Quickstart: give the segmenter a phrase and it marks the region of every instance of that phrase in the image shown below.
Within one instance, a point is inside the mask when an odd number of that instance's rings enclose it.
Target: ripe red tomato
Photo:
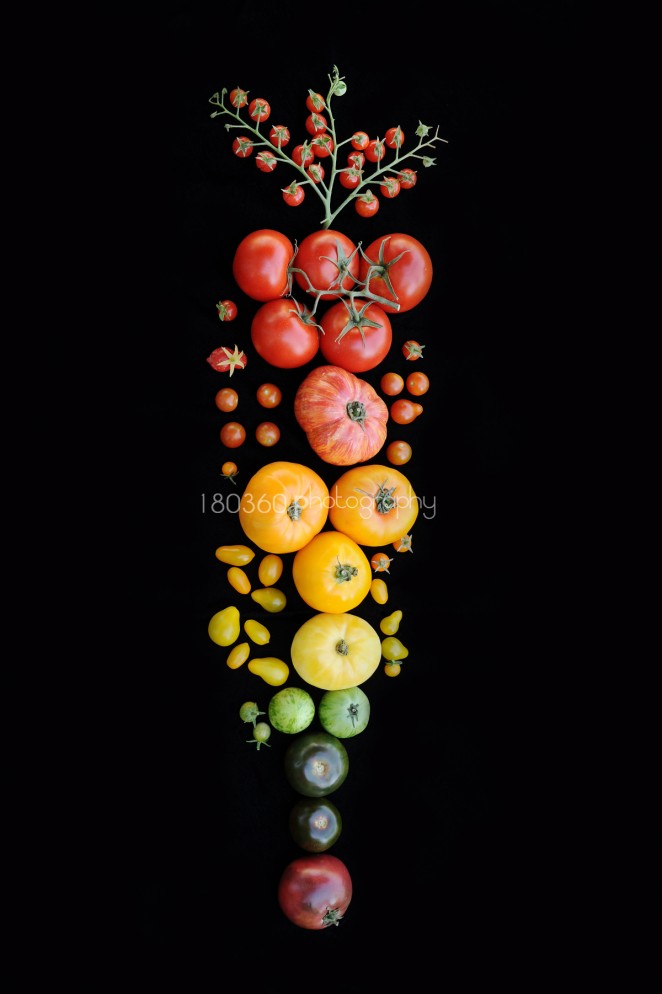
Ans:
[[[398,314],[411,310],[426,296],[432,283],[433,267],[429,253],[422,243],[410,235],[402,233],[391,233],[376,239],[368,245],[364,251],[366,258],[361,258],[360,277],[364,281],[372,264],[373,269],[369,284],[370,291],[393,301],[400,304]]]
[[[362,178],[360,169],[357,169],[352,167],[348,167],[338,172],[340,184],[347,189],[355,189],[359,184]]]
[[[316,135],[311,142],[311,147],[315,156],[319,158],[324,158],[330,156],[334,149],[334,143],[332,138],[327,132],[321,132]]]
[[[370,141],[368,134],[363,131],[356,131],[352,137],[351,142],[352,147],[356,150],[361,151],[365,150]]]
[[[390,396],[394,396],[402,392],[405,384],[403,377],[399,374],[394,372],[388,372],[382,375],[380,382],[380,386],[383,393]]]
[[[280,125],[273,125],[270,130],[269,136],[269,140],[275,147],[282,148],[286,146],[290,140],[290,131],[286,126]]]
[[[411,423],[423,412],[423,408],[421,404],[409,400],[404,397],[393,402],[390,411],[390,417],[396,423],[402,425],[406,425]]]
[[[400,192],[400,182],[396,177],[390,176],[385,176],[380,185],[380,191],[383,196],[389,199],[395,198]]]
[[[256,397],[258,402],[262,407],[269,408],[273,408],[279,405],[282,399],[282,392],[277,385],[270,383],[263,383],[257,388]]]
[[[379,199],[369,190],[355,200],[355,211],[361,216],[366,218],[374,216],[378,212],[380,205]]]
[[[407,340],[402,347],[402,352],[405,358],[409,361],[416,361],[423,357],[423,352],[425,346],[414,340]]]
[[[270,447],[276,444],[280,438],[280,429],[274,422],[266,421],[257,425],[255,432],[255,437],[257,442],[261,445],[266,447]]]
[[[386,145],[390,148],[395,149],[401,148],[404,143],[405,136],[400,126],[397,126],[387,129],[384,140]]]
[[[428,391],[430,384],[428,376],[423,371],[416,371],[408,375],[406,381],[406,386],[409,393],[415,396],[422,396]]]
[[[314,183],[319,183],[324,179],[325,171],[323,166],[318,163],[314,163],[305,170]]]
[[[231,321],[236,318],[238,311],[237,304],[227,298],[218,302],[216,306],[219,318],[222,321]]]
[[[242,445],[246,438],[246,431],[243,425],[237,422],[231,421],[223,425],[220,431],[220,438],[222,443],[228,448],[236,448]]]
[[[278,901],[281,909],[287,918],[302,929],[320,930],[339,923],[345,915],[352,898],[352,881],[347,866],[339,858],[327,853],[315,853],[294,859],[285,868],[278,883]]]
[[[236,250],[232,266],[233,275],[238,285],[247,296],[259,301],[267,301],[283,297],[289,292],[289,265],[294,256],[294,246],[288,237],[274,229],[259,229],[246,236],[239,244]]]
[[[371,139],[364,148],[363,151],[367,160],[371,162],[380,162],[385,154],[385,145],[384,140],[376,139]]]
[[[305,142],[306,143],[295,146],[292,152],[292,159],[298,165],[306,168],[314,162],[315,156],[309,143]]]
[[[243,136],[238,136],[233,140],[232,149],[235,155],[242,158],[247,158],[253,153],[253,144],[250,138]]]
[[[341,232],[331,229],[321,229],[306,236],[299,245],[293,268],[303,272],[294,272],[294,277],[299,286],[307,292],[331,290],[320,294],[320,300],[334,300],[338,295],[332,290],[339,289],[349,290],[354,287],[360,264],[358,249],[354,242]]]
[[[239,398],[237,391],[231,388],[222,388],[215,394],[215,403],[218,409],[226,413],[234,411],[237,407]]]
[[[243,108],[248,102],[248,92],[236,86],[230,93],[229,96],[230,102],[237,110]]]
[[[311,113],[314,112],[319,113],[325,109],[325,100],[322,94],[309,90],[305,103],[306,107]]]
[[[264,98],[255,98],[250,103],[248,109],[249,115],[257,124],[265,121],[269,118],[271,111],[270,105]]]
[[[404,168],[399,172],[399,177],[401,188],[407,190],[412,188],[416,185],[417,179],[417,174],[412,168]]]
[[[306,118],[305,125],[306,129],[313,137],[324,132],[328,129],[328,123],[325,117],[317,112],[313,112]]]
[[[374,368],[386,357],[392,345],[392,327],[389,317],[378,305],[355,299],[353,310],[349,311],[344,301],[340,300],[326,311],[320,322],[324,334],[320,336],[320,350],[329,364],[337,366],[354,373],[363,372]]]
[[[320,346],[320,336],[318,328],[307,310],[291,298],[281,298],[265,302],[254,315],[251,326],[251,338],[254,348],[265,361],[278,368],[295,368],[305,365],[317,354]]]
[[[365,163],[365,157],[363,153],[358,151],[356,151],[349,154],[347,158],[347,163],[349,167],[354,168],[358,170],[362,170]]]
[[[263,172],[270,173],[276,168],[277,160],[273,153],[272,153],[267,150],[263,150],[257,154],[255,161],[258,169]]]
[[[282,190],[283,199],[288,206],[297,206],[301,204],[305,197],[305,192],[302,186],[293,181],[290,185]]]

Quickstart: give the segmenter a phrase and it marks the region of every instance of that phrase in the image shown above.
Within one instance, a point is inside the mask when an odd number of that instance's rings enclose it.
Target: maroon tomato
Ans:
[[[353,288],[359,271],[360,261],[357,246],[345,235],[338,231],[330,229],[323,229],[309,234],[301,241],[294,263],[294,277],[300,287],[310,293],[321,291],[320,299],[325,300],[337,299],[338,294],[334,290],[341,288],[348,291]]]
[[[433,275],[432,261],[428,252],[421,242],[410,235],[401,233],[392,233],[373,240],[364,251],[361,259],[360,278],[364,282],[368,277],[368,271],[372,267],[369,283],[369,289],[372,293],[400,304],[398,314],[411,310],[425,297],[430,288]]]
[[[251,340],[256,351],[264,360],[273,366],[281,368],[295,368],[305,365],[317,354],[320,343],[320,336],[318,328],[307,309],[301,306],[293,298],[281,298],[264,303],[254,315],[251,326]]]
[[[327,853],[313,853],[293,860],[285,867],[278,885],[278,901],[282,911],[289,920],[301,928],[312,930],[320,930],[339,923],[345,915],[352,898],[352,881],[347,866],[339,858]]]
[[[294,247],[291,241],[283,234],[275,230],[265,228],[254,231],[242,240],[236,250],[232,267],[233,275],[238,285],[247,296],[259,301],[268,301],[285,296],[289,290],[289,265],[294,255]]]
[[[320,323],[324,334],[320,336],[320,350],[329,364],[337,366],[354,373],[363,372],[374,368],[388,355],[392,342],[392,328],[389,317],[378,305],[366,301],[354,300],[353,306],[342,300],[329,308],[323,316]]]

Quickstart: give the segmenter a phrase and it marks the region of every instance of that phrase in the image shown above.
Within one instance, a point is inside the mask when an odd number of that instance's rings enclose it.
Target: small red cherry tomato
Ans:
[[[349,154],[347,158],[347,163],[350,168],[354,168],[358,170],[362,170],[365,163],[365,155],[361,152],[356,151]]]
[[[260,423],[257,427],[255,433],[256,440],[261,446],[270,447],[276,444],[280,438],[280,430],[276,424],[270,421],[266,421]]]
[[[235,345],[233,352],[228,347],[220,347],[212,351],[206,360],[212,368],[219,372],[228,372],[231,377],[235,369],[245,369],[247,362],[246,354]]]
[[[383,196],[389,199],[397,197],[400,191],[400,182],[396,177],[390,176],[385,176],[380,185],[380,191]]]
[[[305,169],[314,162],[315,156],[309,143],[305,141],[305,143],[295,146],[292,152],[292,158],[295,163]]]
[[[275,155],[267,150],[262,150],[257,155],[255,161],[258,169],[263,172],[270,173],[276,168],[277,162]]]
[[[380,205],[379,199],[369,190],[366,193],[356,198],[354,203],[356,212],[362,217],[367,218],[372,217],[378,212]]]
[[[364,149],[364,153],[367,160],[371,162],[380,162],[385,154],[385,144],[383,139],[373,139],[368,142]]]
[[[257,388],[256,396],[259,404],[265,408],[274,408],[279,405],[282,399],[282,393],[280,389],[277,385],[270,383],[263,383]]]
[[[390,417],[396,423],[402,425],[410,424],[423,412],[423,408],[421,404],[411,401],[405,398],[401,398],[393,402],[390,409]]]
[[[334,143],[332,138],[328,133],[324,132],[316,135],[311,142],[311,147],[315,156],[319,158],[326,158],[334,151]]]
[[[404,133],[400,127],[401,126],[398,126],[387,129],[384,140],[386,145],[390,148],[395,149],[401,148],[404,143]]]
[[[215,403],[218,409],[226,413],[234,411],[237,407],[239,398],[236,390],[227,387],[219,390],[215,396]]]
[[[236,303],[228,299],[220,300],[216,305],[218,315],[220,320],[230,322],[236,318],[238,311]]]
[[[351,138],[351,145],[355,150],[362,151],[367,147],[370,141],[369,136],[365,131],[356,131]]]
[[[428,376],[423,371],[416,371],[408,375],[406,379],[406,386],[409,393],[415,396],[423,396],[428,390],[430,385]]]
[[[311,113],[314,112],[319,113],[325,109],[325,100],[322,94],[309,90],[305,103],[306,107]]]
[[[220,431],[220,438],[222,443],[228,448],[237,448],[243,444],[246,438],[246,431],[243,425],[237,422],[231,421],[224,424]]]
[[[268,119],[271,112],[270,104],[264,98],[256,98],[251,101],[248,108],[249,116],[258,124]]]
[[[360,169],[349,167],[339,171],[338,175],[340,184],[347,189],[355,189],[360,183],[362,176]]]
[[[410,361],[415,361],[423,357],[423,351],[426,346],[414,340],[407,340],[402,347],[402,352],[406,359]]]
[[[403,378],[400,374],[393,372],[386,372],[382,377],[380,381],[380,385],[382,392],[389,396],[394,396],[402,392],[405,384]]]
[[[276,147],[281,148],[287,145],[290,140],[290,131],[286,126],[280,125],[273,125],[270,130],[269,137],[269,141]]]
[[[415,171],[410,168],[404,168],[399,174],[401,189],[407,190],[412,188],[416,185],[417,179],[417,175]]]
[[[247,158],[253,153],[253,144],[249,137],[243,136],[238,136],[233,140],[232,149],[235,155],[242,158]]]
[[[248,102],[248,92],[238,87],[237,87],[230,91],[229,98],[230,102],[237,110],[243,108]]]
[[[301,204],[305,197],[305,189],[294,180],[290,185],[282,190],[283,199],[288,206],[297,206]]]
[[[319,163],[315,162],[305,170],[314,183],[319,183],[324,179],[325,171],[323,166]]]
[[[306,130],[313,136],[323,133],[328,130],[328,123],[326,118],[322,115],[316,112],[312,112],[306,119],[305,124]]]
[[[394,440],[387,445],[386,454],[387,458],[390,463],[397,466],[406,464],[411,459],[412,453],[412,448],[406,441],[398,440]]]

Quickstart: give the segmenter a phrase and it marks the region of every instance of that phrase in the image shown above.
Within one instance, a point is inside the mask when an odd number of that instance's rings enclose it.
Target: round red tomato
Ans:
[[[234,278],[243,292],[253,299],[260,301],[269,301],[285,296],[289,290],[289,266],[294,256],[294,246],[288,237],[274,229],[259,229],[249,234],[239,243],[234,256],[232,268]]]
[[[228,448],[236,448],[241,446],[244,442],[246,438],[246,432],[244,426],[239,423],[234,421],[230,421],[223,425],[220,431],[220,439],[224,446]]]
[[[270,365],[280,368],[295,368],[305,365],[317,354],[320,344],[320,334],[317,326],[311,318],[308,311],[291,298],[282,298],[265,302],[254,315],[251,326],[251,340],[256,351]]]
[[[239,398],[237,391],[231,388],[222,388],[215,394],[215,403],[218,409],[224,412],[231,412],[235,410],[238,404]]]
[[[352,240],[341,232],[330,229],[322,229],[306,236],[300,243],[294,263],[294,277],[299,286],[307,292],[323,291],[320,296],[321,300],[337,299],[338,294],[332,291],[340,289],[351,290],[355,284],[360,264],[358,249]]]
[[[275,408],[281,403],[282,397],[282,391],[277,385],[270,383],[263,383],[258,388],[256,394],[258,402],[262,407],[269,408]]]
[[[329,307],[320,322],[323,332],[319,339],[320,350],[329,364],[337,366],[354,373],[363,372],[374,368],[386,357],[392,345],[392,327],[389,317],[378,305],[356,299],[349,308],[343,300]]]
[[[426,248],[411,235],[400,233],[392,233],[376,239],[364,250],[366,259],[362,255],[360,269],[360,279],[365,280],[372,265],[369,287],[370,292],[400,304],[398,314],[408,311],[418,304],[427,294],[431,285],[433,274],[432,261]]]
[[[379,162],[385,156],[385,140],[373,139],[365,146],[364,152],[366,159],[371,162]]]
[[[359,216],[366,218],[374,216],[378,211],[380,207],[380,203],[379,198],[374,195],[369,189],[366,193],[358,197],[354,202],[355,209]]]
[[[352,898],[352,881],[347,866],[339,858],[327,853],[315,853],[294,859],[285,867],[278,885],[278,901],[282,911],[289,920],[301,928],[312,930],[321,930],[332,925],[338,925],[346,913]]]
[[[280,439],[280,428],[273,422],[266,421],[259,423],[255,431],[255,437],[257,442],[264,447],[270,447],[276,444]]]
[[[294,180],[290,185],[281,191],[283,199],[288,206],[299,206],[305,198],[305,192],[303,187]]]

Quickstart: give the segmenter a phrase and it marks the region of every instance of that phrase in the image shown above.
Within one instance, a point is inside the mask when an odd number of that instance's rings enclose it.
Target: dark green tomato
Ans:
[[[289,822],[290,832],[294,840],[300,847],[309,852],[322,852],[328,850],[338,839],[342,830],[342,818],[336,806],[329,800],[304,797],[294,805],[290,813]]]
[[[286,776],[291,786],[300,794],[310,797],[320,797],[330,794],[339,788],[348,774],[349,764],[348,752],[342,742],[334,736],[324,731],[313,731],[298,735],[291,743],[286,751],[284,763]]]

